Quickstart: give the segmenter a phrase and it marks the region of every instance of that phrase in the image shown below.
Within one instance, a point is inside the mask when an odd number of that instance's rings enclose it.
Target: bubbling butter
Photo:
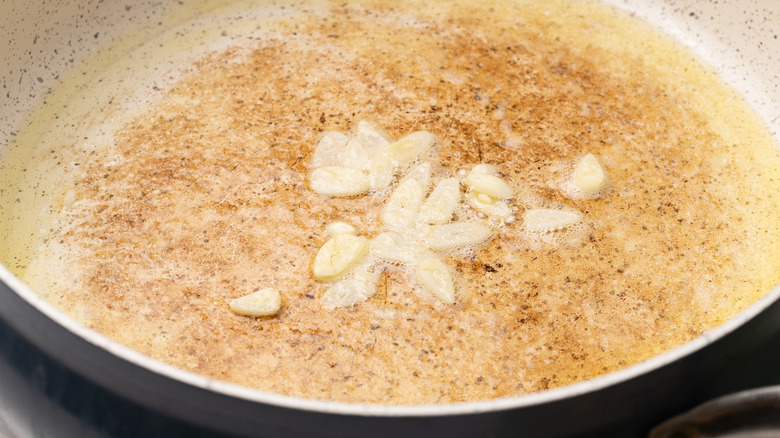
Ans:
[[[49,301],[87,326],[152,357],[213,378],[287,395],[340,401],[391,404],[449,403],[522,395],[589,379],[639,362],[688,341],[731,318],[780,281],[780,161],[775,143],[748,107],[707,68],[670,39],[620,11],[589,1],[433,1],[422,8],[412,0],[337,2],[310,0],[286,5],[207,1],[201,18],[172,29],[90,76],[94,87],[74,88],[67,108],[42,108],[37,132],[19,132],[17,147],[30,153],[24,161],[3,164],[27,169],[10,204],[1,206],[7,218],[4,263]],[[284,308],[272,317],[236,317],[229,306],[252,291],[280,290]],[[606,174],[603,183],[592,162],[585,167],[580,196],[566,191],[579,160],[591,153]],[[311,275],[318,253],[333,238],[341,241],[328,257],[322,282]],[[400,187],[408,185],[400,211],[385,211]],[[263,314],[276,306],[275,293],[257,297]],[[447,201],[455,184],[460,198],[454,209]],[[255,307],[239,300],[233,308],[256,313]],[[328,189],[323,195],[311,189],[314,180]]]

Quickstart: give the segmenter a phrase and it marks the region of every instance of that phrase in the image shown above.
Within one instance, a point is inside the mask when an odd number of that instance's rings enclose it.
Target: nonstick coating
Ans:
[[[766,297],[728,323],[690,343],[636,366],[587,382],[524,397],[483,402],[430,407],[363,406],[307,401],[234,387],[182,372],[144,357],[78,325],[46,304],[4,268],[0,272],[0,414],[18,437],[142,437],[257,436],[261,437],[502,436],[551,437],[576,436],[645,436],[654,425],[718,395],[758,385],[779,383],[780,376],[766,367],[762,351],[777,351],[780,344],[780,288],[775,288]],[[22,122],[69,67],[121,35],[124,27],[141,25],[154,34],[161,17],[181,7],[177,2],[28,1],[14,0],[2,4],[4,46],[0,48],[0,75],[4,98],[0,105],[0,146],[11,142]],[[780,122],[779,57],[780,2],[750,2],[668,1],[614,1],[687,43],[706,61],[716,65],[725,79],[745,96],[776,135]]]

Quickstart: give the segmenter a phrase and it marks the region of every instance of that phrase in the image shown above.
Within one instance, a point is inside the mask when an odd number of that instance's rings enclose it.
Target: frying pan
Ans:
[[[6,267],[0,267],[0,415],[18,437],[140,437],[261,436],[265,437],[466,436],[512,436],[543,437],[586,436],[645,436],[654,425],[718,395],[779,380],[754,374],[734,379],[735,372],[746,363],[758,361],[762,350],[778,348],[780,328],[780,286],[768,291],[763,298],[728,322],[690,342],[640,364],[592,380],[530,395],[487,401],[430,406],[397,406],[363,405],[307,400],[257,391],[207,379],[152,360],[87,329],[56,310],[12,275]],[[165,31],[163,23],[183,22],[196,16],[199,3],[186,5],[176,1],[87,1],[7,0],[2,3],[0,25],[5,40],[0,48],[0,79],[3,97],[0,101],[0,145],[7,148],[33,110],[51,96],[50,91],[73,66],[118,41],[132,45],[127,34],[153,36]],[[775,138],[780,127],[780,80],[776,77],[780,69],[780,3],[775,1],[664,1],[612,0],[617,6],[628,10],[675,37],[719,71],[724,80],[740,92],[768,125]],[[2,203],[14,202],[8,188],[2,194]],[[122,54],[107,52],[103,54],[107,63]]]

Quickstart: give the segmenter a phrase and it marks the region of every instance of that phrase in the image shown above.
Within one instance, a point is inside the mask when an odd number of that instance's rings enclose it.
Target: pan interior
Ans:
[[[272,392],[315,399],[386,404],[446,403],[515,396],[567,385],[630,366],[696,338],[739,313],[780,281],[780,210],[777,150],[765,126],[735,93],[677,44],[624,14],[591,2],[553,2],[537,5],[507,1],[488,8],[472,2],[442,2],[423,12],[404,2],[392,5],[313,2],[291,7],[234,5],[204,8],[203,16],[147,42],[112,64],[80,66],[94,79],[60,107],[43,107],[3,161],[3,175],[16,175],[14,202],[4,203],[5,265],[47,299],[86,326],[154,358],[209,377]],[[330,222],[345,219],[370,238],[378,234],[382,198],[325,199],[309,191],[306,177],[313,147],[324,131],[352,129],[360,119],[373,121],[394,139],[421,128],[441,137],[440,174],[454,174],[477,163],[497,164],[517,194],[518,218],[526,208],[567,206],[585,213],[584,227],[533,236],[519,224],[496,227],[494,241],[476,251],[446,258],[460,278],[458,304],[449,307],[414,289],[410,270],[389,270],[375,298],[349,309],[325,310],[319,299],[327,285],[311,280],[308,268]],[[557,189],[572,162],[588,152],[600,156],[610,175],[612,190],[600,199],[570,200]],[[227,302],[266,285],[282,289],[284,308],[276,318],[247,319],[229,313]]]

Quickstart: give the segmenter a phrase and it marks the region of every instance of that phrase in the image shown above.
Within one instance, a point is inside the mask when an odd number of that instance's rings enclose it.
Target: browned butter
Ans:
[[[6,264],[51,302],[86,325],[151,357],[213,378],[288,395],[340,401],[397,404],[443,403],[513,396],[574,383],[635,364],[701,335],[744,309],[780,281],[780,162],[776,146],[758,120],[716,76],[673,42],[624,14],[593,2],[459,1],[445,2],[299,2],[264,6],[236,4],[203,12],[208,17],[184,26],[132,53],[146,64],[107,68],[93,89],[80,90],[59,136],[39,132],[19,140],[43,138],[27,171],[12,216]],[[394,139],[416,130],[428,130],[441,138],[440,161],[450,175],[481,162],[497,165],[517,194],[518,218],[526,207],[566,206],[583,212],[583,227],[538,236],[524,232],[520,221],[497,228],[495,239],[474,254],[444,258],[459,275],[456,305],[446,305],[416,290],[403,269],[384,274],[375,297],[354,307],[327,310],[319,300],[326,286],[312,279],[309,268],[329,222],[347,221],[369,238],[378,232],[381,199],[370,196],[353,199],[324,198],[308,190],[306,179],[311,152],[323,131],[352,129],[361,120],[371,120]],[[569,200],[559,189],[573,161],[589,152],[597,155],[608,172],[612,188],[600,199]],[[283,307],[276,317],[254,319],[231,314],[227,302],[265,286],[281,290]],[[97,84],[123,77],[138,87],[113,93]],[[30,179],[35,169],[57,169]],[[174,67],[161,62],[171,56],[178,60]]]

